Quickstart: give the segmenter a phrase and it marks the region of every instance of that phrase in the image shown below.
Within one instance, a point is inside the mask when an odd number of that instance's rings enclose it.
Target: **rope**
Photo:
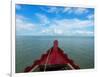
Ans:
[[[39,65],[37,65],[32,69],[29,71],[32,72],[36,69],[37,69]]]
[[[46,62],[44,68],[44,73],[46,69],[46,68],[49,58],[51,50],[51,47],[47,57]]]

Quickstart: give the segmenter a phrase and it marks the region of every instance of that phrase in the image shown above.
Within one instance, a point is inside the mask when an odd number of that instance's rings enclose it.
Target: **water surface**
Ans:
[[[59,42],[59,47],[64,50],[64,52],[68,54],[70,58],[72,58],[75,62],[76,63],[80,66],[81,69],[85,69],[94,68],[94,37],[75,37],[59,36],[16,36],[16,72],[18,73],[23,72],[26,67],[32,65],[34,61],[35,60],[39,59],[44,52],[45,54],[47,50],[52,47],[53,43],[53,42],[56,38]]]

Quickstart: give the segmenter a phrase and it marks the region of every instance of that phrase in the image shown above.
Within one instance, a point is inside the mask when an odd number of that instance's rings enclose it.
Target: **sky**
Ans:
[[[16,4],[16,31],[16,35],[27,35],[32,36],[30,35],[35,36],[94,36],[94,9],[92,8],[73,7],[54,6],[37,5],[18,4]]]

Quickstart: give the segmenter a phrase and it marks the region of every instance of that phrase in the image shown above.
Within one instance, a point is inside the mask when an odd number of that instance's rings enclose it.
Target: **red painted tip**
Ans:
[[[54,43],[54,47],[58,47],[58,40],[55,40]]]

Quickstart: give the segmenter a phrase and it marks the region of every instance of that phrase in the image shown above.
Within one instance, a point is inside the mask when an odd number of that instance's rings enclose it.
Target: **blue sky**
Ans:
[[[17,4],[16,5],[16,35],[24,35],[41,36],[49,35],[52,36],[94,36],[94,9],[92,8],[73,7],[69,7],[53,6],[36,5]]]

